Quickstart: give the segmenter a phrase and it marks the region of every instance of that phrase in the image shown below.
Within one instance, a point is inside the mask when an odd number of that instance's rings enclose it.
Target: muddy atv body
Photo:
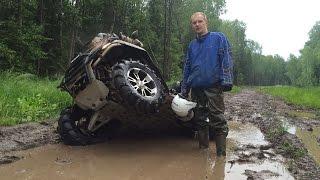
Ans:
[[[120,104],[129,110],[133,110],[137,113],[148,114],[153,114],[158,112],[159,108],[163,103],[165,95],[169,92],[159,70],[153,63],[151,58],[146,50],[142,47],[142,43],[136,38],[132,39],[122,35],[99,33],[91,42],[85,52],[81,53],[72,60],[59,87],[70,94],[74,100],[73,106],[69,107],[62,111],[58,124],[58,131],[64,143],[74,145],[84,145],[93,143],[101,131],[110,131],[120,124],[113,117],[103,112],[104,107],[109,106],[115,103]]]

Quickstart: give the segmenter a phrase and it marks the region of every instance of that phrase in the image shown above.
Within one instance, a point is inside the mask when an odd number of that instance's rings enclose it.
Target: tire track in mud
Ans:
[[[305,128],[311,125],[316,126],[320,126],[320,121],[316,119],[305,121],[288,117],[288,111],[299,108],[286,105],[283,101],[282,101],[265,94],[258,93],[252,90],[244,89],[242,92],[232,96],[229,95],[226,99],[226,116],[229,121],[238,121],[244,123],[250,122],[258,126],[265,136],[270,132],[270,131],[279,128],[277,127],[283,123],[279,117],[284,117],[293,124]],[[286,164],[289,170],[295,179],[320,179],[320,168],[312,157],[307,153],[301,157],[295,157],[283,148],[283,144],[287,143],[292,147],[301,150],[306,151],[304,145],[296,135],[285,132],[281,136],[269,138],[267,135],[266,139],[271,142],[270,146],[275,149],[276,153],[283,155],[286,159]],[[252,177],[252,172],[247,171],[248,177]]]

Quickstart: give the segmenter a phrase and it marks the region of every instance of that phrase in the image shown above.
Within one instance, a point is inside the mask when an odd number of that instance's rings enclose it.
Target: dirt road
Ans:
[[[54,121],[50,121],[40,124],[26,124],[13,127],[0,127],[0,171],[1,179],[131,179],[319,179],[320,175],[319,165],[316,161],[320,151],[318,151],[319,143],[315,141],[316,146],[311,148],[301,140],[304,133],[313,137],[319,136],[317,132],[320,122],[318,117],[309,115],[316,112],[307,109],[302,110],[285,104],[281,101],[249,90],[244,90],[237,95],[226,94],[226,101],[227,109],[226,116],[229,121],[229,128],[227,158],[216,159],[214,142],[211,142],[209,150],[199,150],[196,140],[178,134],[176,125],[172,118],[167,121],[160,119],[173,115],[168,113],[146,122],[144,125],[131,124],[122,130],[122,135],[107,142],[95,145],[80,147],[67,146],[60,143],[56,134]],[[289,124],[287,131],[278,137],[269,137],[264,136],[280,122]],[[288,142],[299,150],[310,149],[308,153],[294,157],[288,153],[288,148],[284,149],[283,142]],[[309,117],[303,117],[293,112],[304,112],[304,116],[308,113]],[[294,129],[292,134],[288,133]]]

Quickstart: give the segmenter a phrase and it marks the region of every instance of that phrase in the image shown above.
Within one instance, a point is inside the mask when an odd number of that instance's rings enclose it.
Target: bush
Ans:
[[[59,80],[39,79],[35,75],[29,74],[5,73],[1,73],[0,86],[0,125],[12,125],[20,123],[45,120],[45,119],[57,117],[61,109],[71,104],[71,99],[69,95],[60,91],[56,88],[60,82]]]

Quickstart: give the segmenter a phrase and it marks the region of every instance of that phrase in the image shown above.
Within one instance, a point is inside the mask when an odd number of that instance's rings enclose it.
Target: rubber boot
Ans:
[[[198,137],[199,147],[200,149],[204,149],[209,147],[209,125],[208,112],[207,108],[202,108],[195,109],[194,120],[195,118],[196,127],[198,134],[197,132]]]
[[[226,156],[226,136],[224,135],[217,135],[215,139],[216,145],[216,150],[217,156]]]
[[[198,129],[198,136],[199,148],[201,149],[205,149],[209,147],[209,127],[210,126],[206,125],[201,127]]]

